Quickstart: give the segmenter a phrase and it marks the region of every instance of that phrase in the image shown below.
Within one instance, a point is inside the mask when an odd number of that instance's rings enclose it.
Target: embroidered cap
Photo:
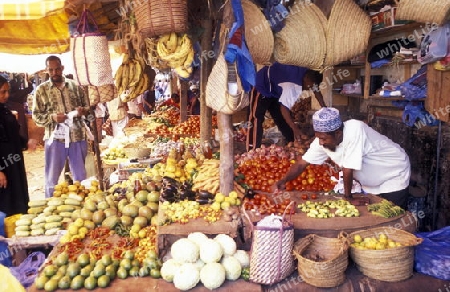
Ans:
[[[336,108],[329,107],[325,107],[315,112],[312,118],[313,122],[313,127],[316,132],[331,132],[336,130],[343,124],[340,117],[339,112]]]

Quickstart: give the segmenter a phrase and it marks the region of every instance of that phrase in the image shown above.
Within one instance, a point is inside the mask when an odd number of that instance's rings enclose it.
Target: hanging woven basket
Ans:
[[[245,26],[245,37],[248,48],[255,64],[267,65],[271,64],[271,58],[273,54],[274,46],[274,37],[269,23],[259,8],[249,0],[242,0],[242,7],[244,12]]]
[[[325,61],[324,63],[325,67],[333,66],[350,59],[364,52],[367,48],[372,26],[371,18],[352,0],[336,0],[332,8],[330,16],[328,20],[326,31],[326,39],[327,45]]]
[[[134,8],[134,10],[138,31],[143,38],[159,36],[171,32],[182,33],[187,31],[188,27],[188,17],[187,0],[147,0],[145,1],[136,1]]]
[[[280,63],[301,66],[313,69],[321,69],[323,64],[327,48],[325,34],[327,20],[325,16],[317,6],[309,1],[297,1],[291,9],[291,14],[287,17],[285,27],[275,35],[274,59]]]
[[[397,0],[397,10],[395,15],[395,19],[402,20],[411,20],[423,23],[433,23],[441,25],[445,22],[450,19],[450,0]]]

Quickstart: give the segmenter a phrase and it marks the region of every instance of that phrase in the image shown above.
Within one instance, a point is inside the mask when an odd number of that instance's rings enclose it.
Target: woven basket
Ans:
[[[356,264],[358,269],[365,275],[374,279],[390,282],[402,281],[411,277],[413,273],[414,253],[414,247],[422,242],[423,239],[419,238],[412,234],[403,230],[390,227],[379,227],[377,228],[357,231],[350,234],[349,239],[352,244],[354,241],[354,235],[359,234],[362,238],[371,237],[377,237],[382,233],[396,242],[400,242],[403,246],[399,247],[391,248],[380,250],[364,249],[360,249],[350,245],[350,256]]]
[[[342,284],[345,280],[345,274],[348,264],[348,250],[349,244],[346,233],[342,232],[337,238],[327,238],[312,234],[305,237],[296,242],[293,251],[298,261],[298,271],[304,282],[317,287],[336,287]]]
[[[366,50],[371,32],[372,24],[370,17],[352,0],[336,0],[332,8],[328,22],[326,32],[326,40],[327,44],[326,55],[324,65],[326,67],[332,66],[348,60],[360,54]]]
[[[292,222],[285,219],[286,210],[281,218],[283,225],[279,228],[255,226],[252,232],[253,236],[250,254],[250,281],[261,284],[270,285],[281,281],[291,274],[294,270],[294,258],[292,252],[294,241],[294,227]],[[285,209],[290,211],[292,203]],[[248,217],[243,206],[244,214]],[[253,223],[249,225],[253,228]]]
[[[227,114],[232,114],[240,110],[249,105],[249,98],[242,88],[238,74],[237,77],[238,94],[234,95],[229,94],[228,89],[228,74],[229,68],[223,54],[221,52],[217,60],[212,69],[207,81],[206,90],[206,105],[219,112]]]
[[[397,0],[397,10],[395,15],[395,19],[402,20],[412,20],[423,23],[435,23],[441,25],[449,19],[450,11],[450,0],[403,0],[401,1]]]
[[[188,27],[188,19],[187,0],[149,0],[145,1],[137,1],[134,10],[138,30],[143,38],[158,36],[171,32],[182,33],[187,31]]]
[[[128,156],[127,157],[131,159],[136,158],[142,158],[149,157],[151,153],[151,149],[149,148],[139,148],[139,145],[128,145],[123,148],[124,153]]]
[[[248,0],[242,0],[242,7],[244,12],[245,26],[245,39],[250,53],[255,64],[270,65],[274,47],[274,37],[269,23],[260,9],[255,4]]]
[[[275,40],[274,57],[279,63],[293,65],[301,66],[313,69],[321,69],[323,64],[327,48],[325,34],[327,19],[318,7],[308,1],[296,1],[291,10],[291,15],[287,17],[285,27],[279,32],[275,34]]]

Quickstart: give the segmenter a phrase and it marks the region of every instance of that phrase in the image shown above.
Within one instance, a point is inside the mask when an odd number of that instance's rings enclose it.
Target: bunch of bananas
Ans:
[[[129,54],[124,54],[123,60],[116,73],[114,77],[116,86],[120,97],[123,102],[129,101],[135,98],[144,92],[148,88],[149,84],[149,79],[147,75],[148,74],[144,74],[145,62],[139,60],[134,58],[130,58]]]
[[[189,78],[193,71],[192,67],[192,63],[194,59],[194,51],[192,43],[187,34],[183,34],[182,36],[178,36],[176,33],[172,32],[161,36],[158,41],[157,46],[157,52],[161,60],[166,61],[171,68],[182,78]]]
[[[385,199],[384,198],[381,202],[368,205],[367,207],[368,209],[373,215],[380,216],[384,218],[388,218],[395,217],[397,216],[405,213],[405,210],[404,210],[400,207]]]

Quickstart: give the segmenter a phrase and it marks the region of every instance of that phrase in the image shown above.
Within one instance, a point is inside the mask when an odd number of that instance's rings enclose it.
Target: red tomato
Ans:
[[[308,195],[306,194],[304,194],[300,197],[304,200],[308,200]]]
[[[312,194],[311,197],[311,199],[315,200],[316,198],[317,200],[317,195],[316,194]]]

